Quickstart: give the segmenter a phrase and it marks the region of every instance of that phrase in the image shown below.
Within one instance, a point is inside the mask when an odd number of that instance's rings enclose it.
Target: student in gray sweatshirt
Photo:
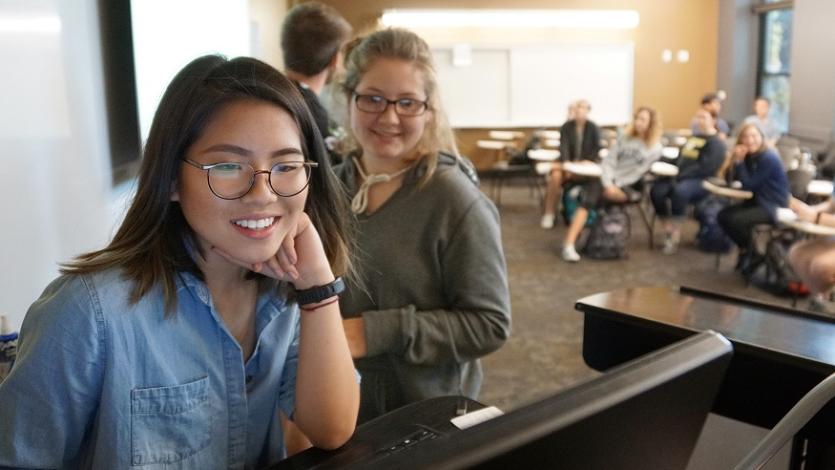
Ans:
[[[350,283],[340,303],[346,335],[356,366],[362,376],[360,423],[417,400],[446,395],[477,397],[483,377],[479,358],[501,347],[510,333],[510,308],[505,261],[500,238],[499,215],[494,205],[478,188],[460,157],[441,153],[442,149],[455,153],[454,139],[444,117],[428,45],[413,33],[399,29],[389,29],[368,35],[348,56],[344,86],[348,98],[350,130],[359,148],[335,171],[345,185],[358,221],[358,271],[365,284]]]
[[[605,202],[623,203],[630,199],[630,195],[639,194],[642,188],[644,174],[648,171],[653,162],[657,161],[661,155],[660,139],[662,128],[660,118],[654,109],[647,107],[640,107],[635,113],[633,121],[627,128],[623,136],[619,138],[617,144],[601,162],[603,172],[601,178],[593,178],[584,181],[582,202],[575,212],[564,239],[562,257],[565,261],[576,262],[580,260],[580,256],[577,252],[574,245],[587,220],[589,212]]]

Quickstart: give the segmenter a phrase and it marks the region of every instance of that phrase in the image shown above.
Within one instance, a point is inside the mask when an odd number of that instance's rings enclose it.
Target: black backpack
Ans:
[[[726,253],[730,251],[734,244],[718,223],[718,213],[729,204],[724,199],[716,196],[709,196],[698,204],[695,215],[699,223],[699,229],[696,236],[697,245],[700,250],[708,252],[719,253]]]
[[[791,233],[784,232],[771,237],[766,246],[766,250],[764,254],[764,260],[751,275],[751,280],[753,284],[772,294],[779,296],[804,296],[809,294],[809,289],[799,278],[788,261],[788,252],[796,237]]]
[[[615,259],[627,257],[627,245],[631,231],[630,220],[623,207],[614,205],[598,209],[596,218],[589,231],[588,237],[583,251],[586,256],[593,259]]]

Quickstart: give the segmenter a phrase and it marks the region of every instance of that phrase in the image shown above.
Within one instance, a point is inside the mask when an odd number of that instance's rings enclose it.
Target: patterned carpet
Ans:
[[[632,231],[628,259],[611,261],[583,260],[575,265],[561,261],[559,250],[566,227],[560,224],[550,231],[539,228],[540,207],[538,198],[520,179],[517,184],[503,188],[501,210],[504,249],[507,258],[513,315],[513,331],[511,337],[502,349],[484,359],[485,377],[479,401],[509,410],[543,397],[598,374],[586,366],[581,356],[582,336],[582,315],[573,308],[575,300],[594,293],[630,287],[658,285],[680,286],[684,285],[786,305],[790,304],[789,300],[772,296],[752,286],[747,288],[742,278],[733,272],[734,254],[722,256],[719,272],[715,271],[715,255],[696,250],[693,242],[697,222],[690,220],[684,227],[681,247],[678,254],[669,256],[648,249],[647,232],[635,207],[631,208]],[[661,229],[656,226],[656,243],[661,241]],[[488,191],[491,184],[483,181],[483,188]]]

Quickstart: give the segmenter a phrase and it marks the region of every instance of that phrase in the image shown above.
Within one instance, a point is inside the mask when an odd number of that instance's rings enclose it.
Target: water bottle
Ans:
[[[4,380],[11,370],[14,360],[17,354],[17,350],[18,332],[12,332],[6,316],[0,314],[0,384]]]

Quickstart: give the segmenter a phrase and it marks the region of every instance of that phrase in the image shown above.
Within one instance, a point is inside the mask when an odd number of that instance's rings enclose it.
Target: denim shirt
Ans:
[[[215,309],[205,284],[190,273],[178,273],[176,315],[165,318],[161,286],[157,286],[134,305],[127,300],[133,283],[122,278],[116,270],[89,275],[65,275],[52,282],[27,313],[21,331],[18,358],[9,376],[0,386],[0,466],[48,468],[145,469],[250,469],[274,463],[285,455],[278,411],[292,417],[295,404],[295,384],[298,358],[299,314],[296,304],[288,304],[273,291],[258,297],[256,315],[257,347],[245,364],[241,349]]]

